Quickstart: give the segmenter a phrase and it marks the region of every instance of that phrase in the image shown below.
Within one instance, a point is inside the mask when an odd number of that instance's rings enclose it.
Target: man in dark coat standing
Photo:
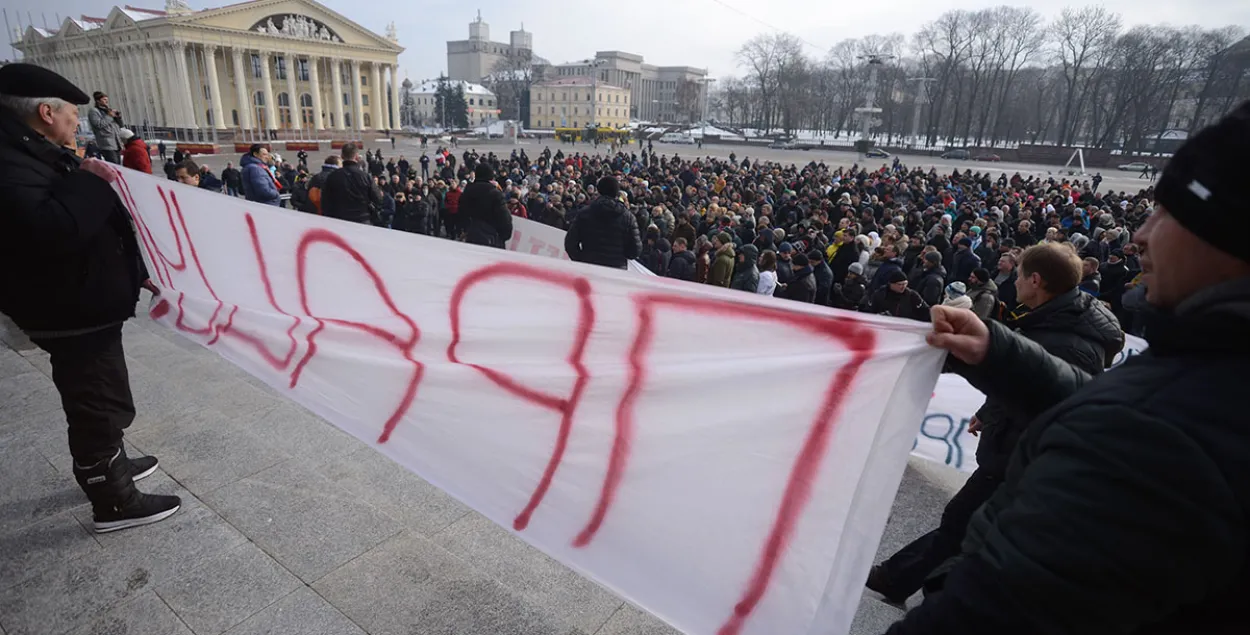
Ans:
[[[569,228],[565,238],[565,248],[571,260],[622,269],[627,268],[629,260],[637,258],[642,248],[639,230],[635,220],[628,210],[618,199],[621,187],[613,176],[603,176],[597,183],[598,197],[588,206],[578,213]]]
[[[960,555],[929,581],[939,589],[888,631],[889,635],[1023,633],[1239,633],[1245,631],[1244,600],[1250,588],[1250,436],[1245,417],[1245,378],[1250,372],[1250,201],[1244,194],[1244,167],[1250,156],[1250,104],[1245,104],[1216,124],[1193,135],[1170,159],[1156,191],[1155,210],[1132,240],[1141,247],[1149,349],[1106,374],[1092,376],[997,322],[984,323],[968,311],[936,307],[930,344],[950,351],[958,372],[986,394],[1012,404],[1031,421],[1008,466],[1003,484],[971,517]]]
[[[326,178],[321,197],[323,214],[328,217],[364,224],[381,225],[379,211],[384,203],[384,198],[373,178],[366,172],[359,156],[357,146],[353,143],[345,143],[341,151],[342,167],[332,171]]]
[[[55,72],[33,65],[17,63],[0,67],[0,197],[5,201],[0,222],[0,308],[41,348],[49,353],[53,378],[65,412],[74,476],[92,504],[94,531],[101,533],[157,522],[175,513],[181,507],[179,497],[140,494],[133,481],[154,473],[158,461],[152,457],[127,458],[122,442],[123,432],[136,416],[122,344],[122,323],[134,316],[141,286],[160,293],[148,278],[127,210],[109,183],[117,178],[111,168],[96,158],[80,162],[72,149],[79,117],[75,104],[87,104],[87,95]]]
[[[512,216],[507,209],[503,194],[497,185],[493,182],[494,172],[489,163],[481,162],[474,167],[474,181],[466,186],[459,200],[459,210],[462,222],[466,224],[466,242],[503,249],[512,234]]]

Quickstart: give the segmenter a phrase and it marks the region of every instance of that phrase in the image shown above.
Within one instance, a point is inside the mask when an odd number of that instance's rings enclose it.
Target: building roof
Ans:
[[[572,86],[585,86],[589,87],[593,83],[596,87],[613,89],[626,90],[625,88],[602,81],[594,82],[592,77],[585,76],[573,76],[554,79],[534,84],[534,86],[539,87]]]
[[[449,80],[445,82],[453,87],[458,84],[462,86],[464,91],[465,95],[477,95],[494,96],[494,93],[480,84],[470,82],[463,80]],[[438,80],[426,80],[422,82],[413,84],[411,92],[419,94],[433,94],[436,92],[439,82]]]

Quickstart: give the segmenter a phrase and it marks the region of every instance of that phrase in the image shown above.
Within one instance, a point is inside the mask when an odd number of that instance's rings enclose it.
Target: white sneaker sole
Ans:
[[[159,466],[159,462],[150,468],[140,473],[132,475],[132,481],[138,481],[149,476],[155,472]]]
[[[94,526],[95,533],[107,533],[124,529],[152,524],[163,520],[174,514],[180,509],[180,504],[170,509],[148,517],[136,518],[105,522],[95,521]]]

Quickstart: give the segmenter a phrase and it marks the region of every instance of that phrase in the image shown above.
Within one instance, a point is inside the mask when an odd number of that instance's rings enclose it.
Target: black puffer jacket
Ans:
[[[6,110],[0,109],[0,220],[0,309],[25,331],[38,333],[86,329],[119,323],[134,315],[140,287],[147,275],[127,210],[108,182],[79,168],[79,160],[73,153],[48,142]]]
[[[1250,279],[1243,278],[1197,293],[1170,314],[1149,316],[1148,351],[1095,378],[997,323],[991,323],[988,355],[980,365],[959,372],[985,393],[1017,404],[1033,419],[1008,468],[1005,482],[971,518],[961,557],[945,568],[942,592],[930,595],[889,631],[889,635],[989,635],[1033,633],[1163,635],[1189,634],[1220,635],[1246,632],[1245,599],[1250,593],[1250,433],[1245,414],[1246,377],[1250,374]]]
[[[1123,347],[1125,339],[1119,322],[1103,303],[1078,289],[1073,289],[1015,320],[1008,321],[1006,325],[1023,336],[1039,344],[1048,352],[1092,375],[1099,373],[1110,364]],[[1006,402],[991,396],[977,413],[984,426],[977,450],[978,466],[1001,478],[1018,441],[1029,423],[1029,417]]]
[[[384,197],[371,176],[367,174],[359,162],[345,160],[342,167],[332,171],[326,179],[322,192],[322,211],[325,216],[358,223],[381,225],[378,213],[384,203]]]
[[[577,214],[566,235],[565,248],[570,258],[574,261],[625,269],[629,260],[637,258],[641,251],[640,235],[634,218],[622,203],[607,197],[601,196]]]
[[[507,209],[503,194],[492,181],[474,181],[466,186],[459,200],[459,212],[463,221],[467,222],[466,239],[469,243],[500,248],[512,237],[512,217]]]

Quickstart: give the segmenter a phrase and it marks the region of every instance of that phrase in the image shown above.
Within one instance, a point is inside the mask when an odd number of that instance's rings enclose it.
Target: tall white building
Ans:
[[[479,10],[477,18],[469,24],[469,40],[447,41],[447,61],[448,75],[449,79],[480,83],[487,76],[496,70],[496,65],[502,60],[512,57],[544,63],[540,58],[536,58],[533,53],[533,36],[523,28],[510,32],[509,43],[491,42],[489,26],[482,18]]]
[[[14,46],[23,53],[23,61],[45,66],[68,78],[88,94],[98,90],[109,94],[111,107],[118,109],[127,125],[189,129],[316,130],[399,129],[400,85],[396,58],[403,50],[394,39],[377,35],[313,0],[255,0],[194,12],[181,0],[167,0],[164,10],[114,6],[105,17],[66,18],[57,29],[28,28]]]

